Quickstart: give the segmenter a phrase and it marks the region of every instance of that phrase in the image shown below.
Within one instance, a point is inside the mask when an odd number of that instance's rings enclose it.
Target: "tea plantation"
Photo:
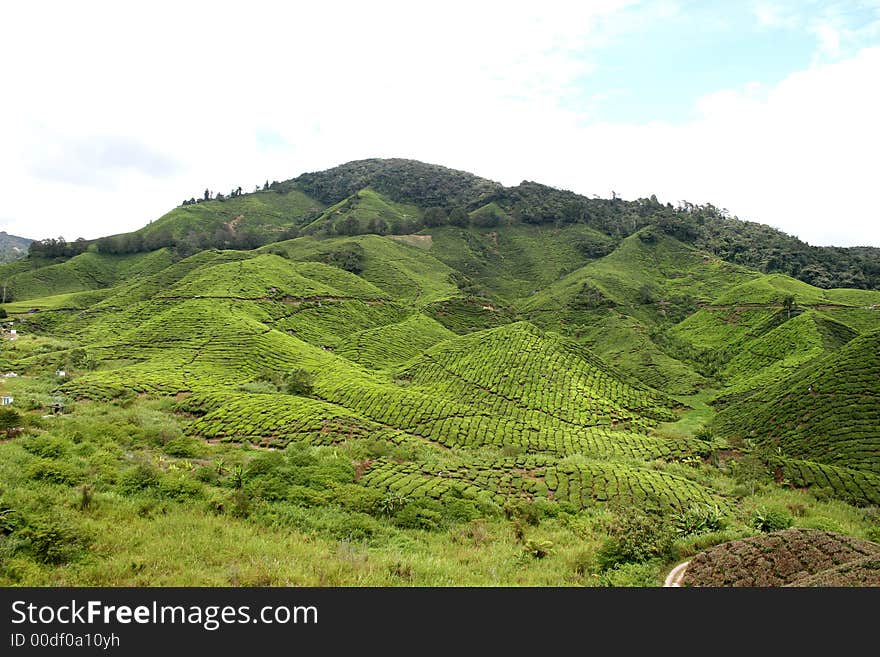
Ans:
[[[715,582],[718,563],[758,548],[766,533],[795,527],[784,541],[813,559],[809,537],[833,531],[859,547],[880,537],[880,292],[870,289],[824,289],[778,272],[753,270],[696,247],[703,224],[727,220],[641,201],[588,199],[528,182],[512,189],[459,172],[401,160],[370,160],[274,184],[266,190],[178,207],[138,232],[69,245],[41,244],[28,257],[0,266],[4,286],[0,424],[0,585],[526,585],[655,586],[673,565],[696,554],[693,584]],[[870,580],[874,552],[859,552],[860,562],[842,574],[804,566],[804,582],[862,584]],[[753,582],[791,583],[770,574]]]

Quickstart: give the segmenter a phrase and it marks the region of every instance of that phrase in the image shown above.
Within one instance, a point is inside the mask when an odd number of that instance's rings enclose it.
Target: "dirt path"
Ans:
[[[666,578],[662,587],[681,587],[681,583],[683,579],[685,571],[690,562],[689,560],[678,565],[674,568],[672,570]]]

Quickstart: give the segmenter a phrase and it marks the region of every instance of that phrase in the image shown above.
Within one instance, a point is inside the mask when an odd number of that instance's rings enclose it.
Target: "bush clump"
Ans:
[[[670,556],[674,537],[670,528],[658,514],[645,512],[635,508],[621,508],[616,511],[614,519],[607,526],[609,537],[602,545],[597,554],[597,563],[602,571],[629,563],[643,563],[655,558],[666,558]]]
[[[753,528],[765,533],[786,529],[792,526],[793,520],[791,516],[786,512],[760,507],[753,512],[750,520],[750,524]]]

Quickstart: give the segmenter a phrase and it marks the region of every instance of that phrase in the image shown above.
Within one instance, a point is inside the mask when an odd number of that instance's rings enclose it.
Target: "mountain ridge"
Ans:
[[[251,193],[236,192],[198,201],[192,200],[136,231],[92,240],[58,243],[57,239],[37,241],[30,251],[34,256],[69,257],[90,249],[113,256],[170,247],[183,256],[208,248],[248,249],[298,236],[304,228],[326,234],[412,234],[450,223],[488,228],[519,224],[560,227],[579,225],[595,230],[602,237],[584,242],[585,251],[608,252],[606,241],[616,242],[648,226],[733,263],[768,273],[781,272],[820,287],[851,287],[870,290],[880,288],[880,247],[816,247],[761,223],[742,221],[711,205],[661,204],[653,197],[634,200],[592,198],[527,180],[512,188],[466,172],[414,160],[374,158],[349,162],[326,170],[302,174]],[[368,210],[359,197],[366,189],[376,204],[388,206]],[[414,209],[394,211],[395,204],[409,205]]]

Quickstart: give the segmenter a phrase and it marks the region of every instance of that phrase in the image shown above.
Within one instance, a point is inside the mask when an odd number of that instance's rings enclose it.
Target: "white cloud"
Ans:
[[[627,196],[642,196],[653,192],[670,201],[685,199],[699,203],[711,202],[745,218],[771,224],[815,244],[880,245],[880,223],[869,199],[876,187],[877,155],[880,150],[880,89],[872,82],[880,77],[880,48],[865,49],[851,59],[793,74],[774,87],[763,89],[724,90],[702,99],[700,119],[681,125],[655,124],[636,126],[616,125],[590,126],[582,136],[582,144],[592,143],[596,152],[608,157],[581,172],[584,187],[589,179],[602,194],[611,187]]]
[[[306,8],[288,3],[152,3],[132,9],[120,3],[19,4],[4,10],[7,33],[0,45],[0,61],[17,63],[4,69],[5,104],[0,105],[0,175],[6,191],[0,198],[0,229],[28,236],[89,237],[135,229],[208,186],[219,191],[289,177],[365,157],[411,157],[471,171],[512,185],[525,178],[605,196],[613,189],[627,198],[655,194],[669,201],[712,202],[742,216],[777,225],[815,243],[880,243],[878,228],[864,225],[866,196],[873,188],[871,158],[878,150],[878,49],[865,49],[849,59],[796,74],[774,87],[724,90],[701,100],[699,118],[687,124],[594,124],[588,102],[607,102],[612,90],[583,86],[605,42],[678,11],[672,2],[651,3],[646,9],[624,0],[586,3],[452,2],[427,6],[411,2],[325,3]]]

